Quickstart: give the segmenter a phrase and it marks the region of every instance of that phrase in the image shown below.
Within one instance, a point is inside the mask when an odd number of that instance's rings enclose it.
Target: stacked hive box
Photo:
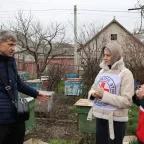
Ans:
[[[37,90],[42,90],[42,83],[43,85],[42,80],[38,79],[33,79],[35,80],[27,80],[26,83],[33,88]]]
[[[28,80],[30,75],[29,72],[22,71],[18,71],[19,77],[20,75],[21,80],[25,81]]]
[[[89,99],[79,99],[75,104],[77,114],[78,118],[78,128],[80,132],[89,133],[95,133],[96,131],[96,123],[95,119],[92,119],[92,121],[87,120],[88,113],[93,105],[93,103],[89,101],[87,100]]]
[[[67,74],[67,80],[65,82],[65,95],[70,96],[80,96],[82,93],[82,78],[78,78],[78,75],[76,74]]]

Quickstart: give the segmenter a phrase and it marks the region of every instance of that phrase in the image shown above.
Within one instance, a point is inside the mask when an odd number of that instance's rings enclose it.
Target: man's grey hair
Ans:
[[[0,30],[0,41],[5,42],[8,40],[11,40],[12,42],[16,42],[17,40],[16,36],[10,31],[6,30]]]

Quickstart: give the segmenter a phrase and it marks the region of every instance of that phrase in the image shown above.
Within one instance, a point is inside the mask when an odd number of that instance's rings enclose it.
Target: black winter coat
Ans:
[[[141,105],[144,109],[144,98],[140,99],[137,98],[136,93],[133,97],[133,103],[139,106]]]
[[[18,95],[18,91],[30,96],[36,98],[38,94],[38,91],[28,86],[23,82],[21,80],[18,74],[17,75],[15,58],[11,57],[0,55],[0,72],[3,73],[3,74],[11,87],[13,95],[13,99],[17,99]],[[14,123],[16,120],[16,114],[15,109],[14,109],[10,100],[7,92],[3,83],[0,78],[0,124],[5,124]]]

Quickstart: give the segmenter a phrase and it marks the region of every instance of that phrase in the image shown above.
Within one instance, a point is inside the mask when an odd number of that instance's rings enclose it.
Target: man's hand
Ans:
[[[142,99],[144,96],[144,89],[140,88],[141,89],[136,90],[136,94],[139,99]]]
[[[142,87],[140,88],[144,89],[144,84],[140,86]]]
[[[48,95],[39,91],[39,93],[37,97],[37,99],[44,103],[52,97]]]

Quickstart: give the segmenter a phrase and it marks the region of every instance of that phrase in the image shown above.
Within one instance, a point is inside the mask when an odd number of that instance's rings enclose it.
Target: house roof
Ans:
[[[84,48],[85,47],[91,42],[95,39],[103,32],[111,25],[114,23],[115,23],[121,27],[126,33],[128,33],[129,36],[130,34],[132,38],[137,41],[140,45],[144,46],[144,44],[130,32],[124,27],[114,18],[109,24],[108,24],[100,31],[88,41],[84,44]],[[80,49],[82,48],[78,49],[78,52]]]
[[[66,56],[73,57],[74,53],[74,45],[69,43],[64,42],[58,43],[60,42],[55,42],[51,43],[52,45],[52,50],[50,54],[50,56],[57,55],[62,56]],[[39,46],[39,47],[37,51],[38,54],[41,54],[48,53],[49,49],[50,51],[50,46],[47,44],[43,42],[39,45],[39,43],[35,41],[33,41],[30,37],[28,40],[27,38],[28,44],[28,46],[30,50],[35,51],[35,48],[38,44]],[[18,38],[17,44],[16,53],[23,54],[29,54],[28,50],[25,48],[26,46],[25,38],[23,33],[19,32],[16,33]]]
[[[53,49],[50,55],[50,56],[57,55],[58,53],[59,57],[62,56],[68,56],[73,57],[74,53],[74,48],[72,44],[62,43],[61,43],[59,47],[55,49],[55,45],[56,46],[60,44],[53,44],[53,47],[54,51]],[[29,54],[27,50],[23,48],[22,48],[19,46],[17,46],[16,51],[17,53],[22,54],[27,54],[25,55]],[[43,47],[41,46],[38,51],[39,54],[43,54],[44,52]],[[51,48],[47,47],[47,51],[48,50]],[[63,54],[61,53],[66,52]]]

